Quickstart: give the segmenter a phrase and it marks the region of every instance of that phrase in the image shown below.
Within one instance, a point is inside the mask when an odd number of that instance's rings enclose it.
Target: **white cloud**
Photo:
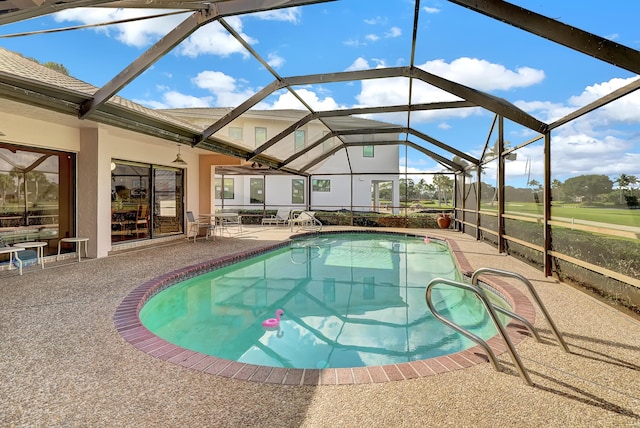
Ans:
[[[384,34],[385,38],[396,38],[401,36],[402,34],[402,30],[398,27],[391,27],[391,29],[387,32]]]
[[[215,99],[214,105],[218,107],[226,107],[238,105],[254,94],[254,89],[239,85],[237,79],[218,71],[202,71],[191,81],[198,87],[209,91]]]
[[[382,24],[386,24],[387,20],[387,18],[386,17],[376,16],[375,18],[365,19],[364,22],[369,25],[375,25]]]
[[[353,71],[369,69],[370,68],[369,64],[367,60],[361,57],[359,57],[348,67],[347,67],[346,71]]]
[[[299,89],[295,91],[310,107],[316,111],[320,111],[333,110],[343,108],[331,97],[319,98],[315,92],[305,89]],[[282,93],[270,108],[273,109],[304,109],[303,105],[288,91]]]
[[[183,94],[176,91],[167,91],[162,96],[162,101],[134,100],[137,103],[156,109],[182,108],[210,107],[211,97],[201,97],[201,98]]]
[[[600,121],[634,122],[636,123],[640,122],[640,117],[637,112],[640,111],[640,91],[634,91],[624,97],[602,107],[595,113]],[[588,104],[602,97],[607,95],[620,88],[627,85],[640,78],[636,76],[627,79],[615,78],[605,82],[589,86],[579,95],[570,98],[568,102],[571,106],[578,108]]]
[[[613,177],[623,173],[630,175],[640,175],[640,153],[636,153],[640,145],[640,117],[637,113],[640,109],[640,94],[636,91],[579,118],[552,131],[552,176],[562,181],[571,176],[591,174],[602,174]],[[570,98],[564,103],[554,103],[543,101],[520,101],[515,104],[529,113],[542,117],[544,122],[552,122],[636,80],[638,76],[626,79],[614,78],[608,81],[594,84],[587,87],[579,94]],[[542,151],[538,149],[529,151],[532,161],[531,174],[539,177],[544,173]]]
[[[514,104],[524,110],[539,117],[543,121],[550,123],[559,119],[576,110],[609,94],[618,89],[631,83],[640,77],[636,76],[626,79],[616,78],[586,87],[581,94],[570,97],[566,103],[553,103],[545,101],[518,101]],[[640,92],[636,91],[604,106],[573,122],[573,126],[579,126],[592,128],[598,126],[606,126],[612,123],[640,123],[640,118],[637,113],[640,109]]]
[[[216,71],[203,71],[191,80],[199,87],[207,90],[213,93],[228,92],[235,90],[235,78],[224,74],[224,73]]]
[[[360,42],[362,41],[351,39],[349,39],[345,41],[342,43],[346,46],[353,47],[359,47],[366,46],[366,43]]]
[[[254,13],[249,16],[255,17],[262,20],[277,21],[288,22],[296,24],[300,22],[302,11],[299,7],[289,7],[291,8],[280,9]]]
[[[153,44],[168,33],[186,18],[187,14],[180,14],[160,18],[148,19],[103,27],[97,27],[93,30],[112,37],[124,44],[138,48],[143,48]],[[227,56],[238,53],[247,58],[250,54],[217,22],[211,22],[196,31],[178,46],[175,52],[179,55],[194,57],[205,54]],[[59,22],[79,22],[86,25],[167,13],[167,10],[139,10],[127,8],[121,9],[97,8],[78,8],[76,9],[68,9],[55,14],[54,19]],[[242,32],[242,20],[237,17],[229,17],[225,19],[250,45],[258,42]]]
[[[196,87],[208,91],[211,95],[200,97],[184,94],[175,90],[169,90],[167,86],[157,86],[156,89],[162,92],[161,101],[137,100],[134,101],[152,108],[179,108],[202,107],[232,107],[238,105],[254,94],[254,89],[244,86],[244,82],[238,80],[221,72],[208,70],[198,73],[198,75],[190,80]]]
[[[460,58],[448,63],[442,60],[430,61],[418,67],[444,78],[486,91],[505,90],[517,87],[528,86],[538,83],[544,78],[544,72],[525,67],[520,68],[515,71],[510,70],[501,65],[482,60],[467,58]],[[400,105],[404,104],[408,101],[409,79],[400,77],[384,79],[366,80],[361,81],[361,91],[356,98],[359,106]],[[416,103],[425,103],[458,100],[455,96],[421,81],[414,81],[412,99]],[[450,117],[465,117],[481,113],[480,109],[463,109],[416,112],[411,116],[416,122],[428,121]],[[366,59],[359,56],[347,70],[353,70],[366,69],[369,65]]]
[[[428,14],[435,14],[440,12],[440,9],[432,7],[425,6],[424,8],[423,6],[423,11]]]
[[[510,70],[500,64],[490,63],[489,61],[473,58],[463,57],[453,60],[450,64],[440,59],[426,62],[418,67],[428,72],[458,83],[483,91],[507,90],[519,87],[527,87],[542,82],[545,77],[544,71],[535,69],[528,67],[521,67],[514,70]]]
[[[277,69],[283,66],[285,62],[285,59],[280,56],[276,53],[269,53],[267,56],[267,62],[272,68]]]
[[[103,33],[118,40],[127,45],[140,48],[151,44],[159,39],[185,19],[186,15],[180,14],[160,18],[148,19],[100,27],[96,27],[94,31]],[[96,8],[74,8],[59,12],[53,15],[54,20],[58,22],[78,22],[84,25],[96,24],[166,13],[166,10],[138,10],[126,8],[122,9]]]
[[[197,97],[189,95],[182,94],[175,91],[171,91],[164,94],[164,98],[165,102],[173,108],[177,108],[198,107],[210,107],[211,97]]]
[[[196,31],[186,40],[180,44],[177,50],[179,54],[194,58],[200,55],[209,54],[225,57],[235,54],[240,54],[244,57],[249,57],[249,54],[240,43],[217,22],[212,22]],[[242,22],[240,18],[234,17],[230,17],[225,20],[248,43],[254,45],[257,41],[242,32]]]
[[[376,42],[382,38],[396,38],[402,36],[402,30],[398,27],[391,27],[388,31],[383,33],[381,36],[376,34],[368,34],[364,36],[365,40],[372,42]],[[350,42],[345,42],[346,45],[348,43],[353,44],[359,43],[354,41],[348,41]]]
[[[403,105],[408,101],[409,79],[402,77],[366,80],[360,82],[361,90],[357,97],[357,107],[374,107],[382,105]],[[427,85],[418,81],[414,81],[412,99],[414,103],[424,103],[455,100],[455,97],[439,89]],[[479,113],[479,109],[455,109],[449,110],[418,111],[411,114],[412,120],[416,123],[437,120],[454,117],[466,117],[470,115]],[[406,113],[399,113],[386,115],[386,120],[396,123],[406,121]]]

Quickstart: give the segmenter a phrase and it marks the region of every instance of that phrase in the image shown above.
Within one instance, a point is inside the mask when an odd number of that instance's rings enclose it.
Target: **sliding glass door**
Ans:
[[[145,239],[183,232],[183,173],[181,169],[117,160],[112,160],[112,183],[111,202],[112,206],[111,225],[112,243],[134,240]]]
[[[183,199],[184,192],[183,179],[183,171],[179,169],[158,166],[154,166],[154,197],[153,226],[154,236],[159,236],[183,232],[183,214],[184,210]]]

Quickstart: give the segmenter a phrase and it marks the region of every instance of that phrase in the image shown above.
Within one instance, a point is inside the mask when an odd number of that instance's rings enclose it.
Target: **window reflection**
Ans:
[[[117,160],[113,160],[112,165],[111,208],[112,206],[111,227],[112,242],[117,242],[149,238],[156,236],[183,232],[182,205],[183,182],[181,169],[164,167]]]
[[[73,166],[75,158],[72,154],[0,143],[0,238],[4,244],[11,244],[30,241],[42,241],[50,244],[44,248],[46,254],[51,254],[56,247],[58,237],[71,236],[73,229],[73,214],[72,210],[73,192]]]

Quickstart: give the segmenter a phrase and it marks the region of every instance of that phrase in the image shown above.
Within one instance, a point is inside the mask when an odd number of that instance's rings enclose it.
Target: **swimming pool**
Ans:
[[[475,345],[432,317],[424,301],[425,285],[434,277],[462,279],[446,243],[431,238],[427,243],[423,236],[382,233],[351,233],[327,234],[323,233],[285,243],[277,248],[217,268],[167,287],[158,287],[145,298],[139,313],[140,322],[157,336],[186,350],[251,365],[303,369],[346,368],[380,366],[423,360],[459,352]],[[495,336],[495,329],[475,297],[463,290],[441,286],[434,295],[436,306],[450,317],[483,338]],[[261,323],[278,309],[285,311],[279,329],[264,328]]]

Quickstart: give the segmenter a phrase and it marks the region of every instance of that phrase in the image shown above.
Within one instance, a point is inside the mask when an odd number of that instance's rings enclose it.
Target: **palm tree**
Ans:
[[[16,178],[18,181],[16,184],[16,200],[20,200],[20,181],[22,178],[23,174],[22,170],[14,166],[9,173],[9,177],[11,177],[15,183]]]
[[[9,189],[13,189],[15,185],[15,181],[13,177],[12,177],[8,174],[0,174],[0,191],[2,194],[2,203],[4,207],[6,204],[6,200],[7,192]]]
[[[620,191],[620,196],[619,200],[621,204],[623,201],[623,191],[627,189],[627,188],[631,183],[630,178],[633,177],[633,179],[637,181],[635,177],[633,176],[627,176],[627,175],[623,173],[613,182],[617,184]]]
[[[536,179],[532,179],[528,181],[527,185],[531,187],[534,192],[540,190],[542,186],[540,182],[539,183]]]
[[[433,178],[433,183],[436,187],[438,192],[438,198],[439,206],[441,206],[441,202],[443,198],[443,196],[446,201],[447,192],[453,188],[452,179],[445,175],[440,173],[436,173]]]
[[[635,187],[636,183],[637,185],[639,181],[637,177],[632,175],[628,176],[630,190],[633,197],[633,191]]]
[[[34,189],[34,196],[33,200],[35,206],[39,198],[39,190],[40,186],[47,185],[48,181],[44,173],[37,171],[29,171],[25,176],[28,184],[33,183]]]
[[[554,179],[551,184],[552,191],[553,189],[555,193],[555,194],[553,198],[555,200],[559,200],[560,198],[560,191],[562,184],[558,179]]]

